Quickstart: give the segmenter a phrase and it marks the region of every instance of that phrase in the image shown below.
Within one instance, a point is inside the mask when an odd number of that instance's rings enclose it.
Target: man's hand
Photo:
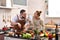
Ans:
[[[19,28],[21,28],[21,24],[19,23],[17,23]]]

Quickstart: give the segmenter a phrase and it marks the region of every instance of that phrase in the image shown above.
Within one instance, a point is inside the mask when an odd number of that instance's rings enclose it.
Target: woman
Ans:
[[[32,28],[37,29],[40,31],[40,30],[44,30],[45,29],[44,26],[43,22],[40,17],[40,16],[42,12],[43,11],[36,11],[34,14],[32,23],[34,27]]]

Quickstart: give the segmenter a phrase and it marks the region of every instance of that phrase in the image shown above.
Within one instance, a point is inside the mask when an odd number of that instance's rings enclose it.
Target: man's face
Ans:
[[[26,12],[23,12],[22,15],[22,17],[26,18]]]

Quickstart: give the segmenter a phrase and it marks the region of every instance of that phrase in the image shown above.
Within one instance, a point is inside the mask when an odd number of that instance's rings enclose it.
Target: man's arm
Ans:
[[[15,21],[19,20],[18,19],[16,15],[13,19],[12,17],[11,24],[13,26],[18,25],[18,27],[21,27],[21,24]]]
[[[17,16],[16,16],[14,17],[13,17],[11,21],[11,25],[16,25],[17,24],[16,20],[17,22]]]

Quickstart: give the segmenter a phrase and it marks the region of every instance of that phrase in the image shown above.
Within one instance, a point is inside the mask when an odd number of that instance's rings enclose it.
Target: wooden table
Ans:
[[[4,35],[2,34],[0,34],[0,40],[4,40]]]

